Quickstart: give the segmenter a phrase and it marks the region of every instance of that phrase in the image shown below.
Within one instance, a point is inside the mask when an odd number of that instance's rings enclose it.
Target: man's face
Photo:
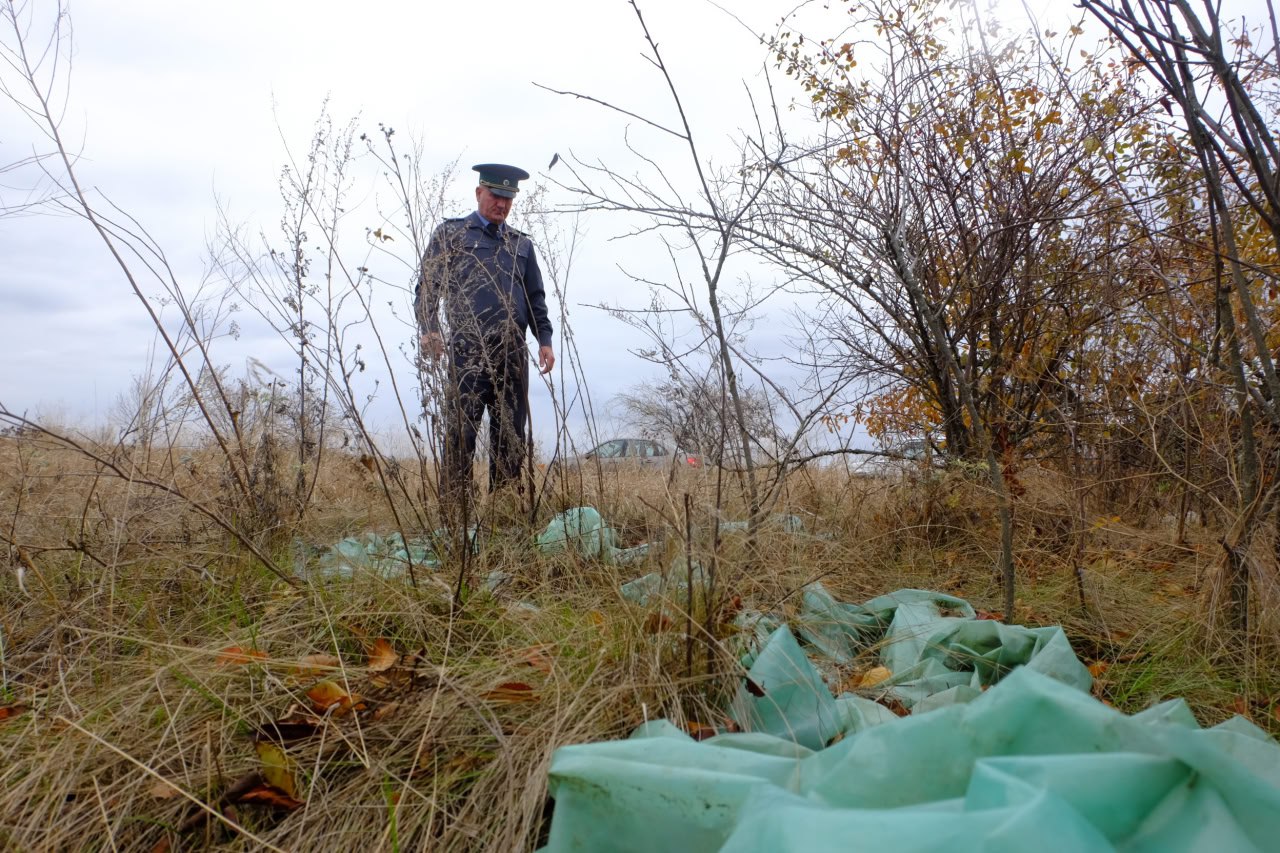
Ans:
[[[485,186],[477,186],[476,193],[478,211],[487,221],[498,224],[504,224],[512,206],[514,199],[496,195]]]

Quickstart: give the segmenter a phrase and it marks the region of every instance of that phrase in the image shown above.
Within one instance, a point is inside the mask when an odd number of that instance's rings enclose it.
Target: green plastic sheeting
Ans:
[[[621,597],[632,603],[643,606],[658,601],[667,602],[672,596],[682,604],[687,603],[687,587],[691,576],[696,589],[705,588],[707,581],[706,574],[700,562],[693,561],[691,568],[686,556],[677,556],[666,573],[652,572],[620,586]]]
[[[968,602],[939,593],[905,589],[859,605],[840,603],[816,583],[805,589],[793,630],[771,614],[740,613],[743,662],[750,671],[727,710],[742,731],[697,742],[664,720],[644,725],[627,741],[563,747],[552,760],[549,788],[556,804],[546,851],[609,850],[659,851],[986,850],[1274,850],[1280,834],[1280,747],[1243,718],[1201,731],[1185,703],[1175,699],[1130,718],[1090,697],[1091,678],[1059,627],[1029,628],[976,619]],[[893,676],[866,691],[833,696],[827,680],[870,647]],[[871,697],[893,699],[912,712],[901,719]]]
[[[765,696],[755,696],[744,681],[731,705],[731,717],[745,729],[785,737],[816,750],[837,736],[854,732],[892,716],[883,705],[849,693],[835,699],[821,672],[852,661],[860,649],[875,645],[879,649],[878,660],[892,675],[872,688],[874,695],[891,698],[910,710],[919,705],[930,708],[972,700],[1016,666],[1026,666],[1087,692],[1093,681],[1059,627],[1029,628],[975,619],[972,607],[962,599],[923,590],[901,590],[860,605],[840,604],[818,583],[804,589],[801,610],[795,621],[795,632],[809,643],[818,665],[804,652],[788,625],[776,628],[757,652],[752,648],[759,633],[749,635],[743,661],[753,687],[765,689]]]
[[[587,559],[598,559],[608,563],[625,565],[640,561],[646,557],[651,546],[647,543],[626,549],[618,547],[618,535],[615,529],[607,524],[599,512],[593,507],[588,506],[568,509],[556,515],[536,538],[535,543],[543,554],[574,552]]]
[[[761,526],[766,529],[776,529],[787,533],[802,534],[806,532],[806,526],[803,519],[796,515],[790,514],[773,514],[764,519]],[[720,533],[744,533],[749,531],[749,521],[725,521],[720,523],[719,527]]]
[[[305,550],[306,546],[298,542],[299,559],[294,571],[301,576],[314,578],[350,580],[363,573],[386,579],[402,579],[407,577],[411,560],[415,569],[423,569],[434,572],[442,567],[434,548],[448,531],[438,530],[428,536],[411,537],[407,542],[398,532],[385,537],[373,532],[346,538],[326,548],[316,549],[319,555],[314,566],[308,569]],[[510,580],[510,575],[500,570],[495,570],[488,573],[481,584],[482,588],[493,591]],[[469,529],[473,552],[478,552],[477,528]]]
[[[1069,686],[1024,666],[968,704],[955,705],[866,729],[818,752],[786,739],[759,733],[721,735],[699,743],[667,723],[650,724],[627,741],[564,747],[556,752],[550,771],[550,789],[556,803],[546,851],[759,851],[809,853],[841,850],[942,851],[1242,851],[1274,849],[1280,834],[1280,747],[1243,720],[1202,731],[1179,699],[1130,718]]]
[[[344,538],[321,553],[315,569],[321,576],[348,578],[361,571],[371,572],[385,577],[396,577],[406,574],[410,559],[415,567],[434,569],[439,567],[432,537],[412,537],[408,542],[397,532],[384,537],[376,533],[369,532],[361,535]]]
[[[888,688],[890,696],[911,709],[919,702],[957,688],[972,688],[955,693],[955,698],[972,697],[979,690],[994,683],[1015,666],[1025,665],[1086,691],[1092,686],[1091,675],[1075,654],[1061,628],[1009,626],[992,620],[977,620],[969,603],[953,596],[920,590],[900,590],[859,605],[839,603],[818,583],[803,590],[802,609],[795,625],[797,633],[825,658],[837,664],[849,663],[861,648],[873,643],[880,645],[879,661],[893,676],[877,688]]]
[[[398,532],[385,536],[370,532],[346,538],[325,548],[313,548],[297,541],[297,574],[331,578],[349,578],[366,571],[388,579],[406,576],[410,561],[417,567],[435,570],[441,566],[435,546],[449,531],[441,529],[427,535],[410,537],[407,541]],[[646,560],[652,549],[651,543],[643,543],[630,548],[618,547],[618,532],[609,525],[594,507],[584,506],[569,509],[557,514],[534,539],[534,545],[542,554],[574,553],[583,558],[619,565],[630,565]],[[766,520],[768,524],[790,533],[801,533],[804,529],[803,519],[792,515],[778,515]],[[746,529],[746,522],[723,522],[720,529],[729,532]],[[468,530],[474,547],[478,551],[477,528]],[[308,571],[308,558],[317,555],[316,565]]]
[[[617,548],[617,532],[605,522],[600,513],[593,507],[577,507],[557,514],[535,541],[544,554],[575,551],[586,558],[603,558]]]
[[[645,543],[629,548],[618,548],[618,532],[607,523],[596,508],[589,506],[570,508],[557,514],[536,538],[536,546],[545,554],[572,552],[586,559],[595,559],[618,565],[630,565],[645,560],[652,548],[652,543]],[[763,527],[797,535],[805,535],[805,523],[799,516],[776,514],[764,519]],[[748,531],[748,521],[727,521],[719,523],[721,533],[739,533]]]

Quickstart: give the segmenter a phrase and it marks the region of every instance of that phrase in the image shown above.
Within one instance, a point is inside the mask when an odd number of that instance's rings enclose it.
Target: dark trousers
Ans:
[[[450,388],[445,401],[445,429],[443,461],[442,497],[455,501],[470,499],[473,460],[479,428],[485,411],[489,413],[489,487],[491,492],[513,483],[519,488],[522,461],[525,454],[525,426],[528,415],[528,355],[524,342],[499,339],[480,341],[462,339],[453,343],[450,355]]]

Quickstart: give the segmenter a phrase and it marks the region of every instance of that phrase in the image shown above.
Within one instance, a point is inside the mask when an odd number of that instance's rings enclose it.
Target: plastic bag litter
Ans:
[[[804,520],[795,514],[773,514],[764,519],[761,526],[767,529],[776,529],[787,533],[800,534],[807,532]],[[723,533],[746,533],[749,529],[749,521],[725,521],[720,523],[719,530]]]
[[[617,565],[630,565],[645,561],[654,549],[654,543],[642,543],[630,548],[618,548],[618,532],[604,520],[597,508],[589,506],[568,509],[556,515],[536,538],[535,543],[543,554],[573,552],[586,559],[597,559]],[[764,526],[797,535],[805,534],[805,523],[799,516],[775,514],[765,520]],[[720,523],[721,532],[746,532],[749,526],[745,520]]]
[[[659,600],[674,598],[682,608],[688,600],[688,585],[691,577],[696,589],[704,589],[707,583],[707,576],[700,562],[694,560],[691,571],[686,556],[677,556],[673,561],[671,566],[665,573],[653,572],[621,585],[620,591],[624,599],[634,604],[645,606]]]
[[[740,612],[750,669],[728,712],[745,731],[696,742],[666,721],[649,722],[625,741],[563,747],[554,754],[549,789],[556,802],[547,850],[813,851],[859,849],[950,850],[1260,850],[1272,848],[1280,830],[1280,746],[1241,717],[1201,731],[1183,700],[1172,700],[1129,718],[1089,696],[1091,678],[1059,627],[1029,628],[976,619],[967,601],[936,593],[907,589],[858,605],[839,603],[817,584],[805,590],[795,634],[784,624],[759,639],[774,621],[768,614]],[[907,718],[858,693],[834,694],[795,635],[826,668],[852,659],[871,644],[880,644],[879,660],[892,674],[868,692],[898,701]]]
[[[593,506],[571,508],[557,514],[537,537],[536,544],[543,553],[550,554],[573,551],[584,557],[609,559],[617,548],[617,533],[602,517]]]
[[[764,733],[728,734],[697,743],[670,724],[650,723],[640,736],[626,741],[565,747],[557,751],[550,770],[550,788],[556,804],[546,851],[589,850],[670,851],[804,851],[850,850],[939,851],[1107,850],[1162,851],[1273,849],[1280,830],[1280,747],[1240,719],[1208,730],[1198,729],[1179,699],[1130,718],[1067,685],[1024,666],[968,704],[956,705],[865,729],[819,752]]]
[[[398,577],[407,573],[410,561],[417,567],[432,569],[439,568],[431,537],[413,537],[408,542],[397,532],[384,537],[376,533],[367,532],[358,536],[346,537],[321,552],[315,567],[310,573],[325,577],[352,578],[357,571],[371,572],[386,578]]]
[[[434,572],[440,569],[441,563],[436,553],[436,546],[449,533],[441,528],[428,535],[412,537],[407,541],[397,532],[384,536],[371,532],[345,538],[328,547],[312,548],[300,542],[295,542],[295,573],[303,577],[350,580],[358,574],[371,574],[386,579],[400,579],[407,576],[410,561],[415,568]],[[497,570],[488,573],[481,587],[492,591],[511,579],[507,573]],[[473,553],[479,553],[478,528],[472,527],[468,531]],[[307,568],[308,554],[318,554],[314,567]]]
[[[1077,658],[1061,628],[1055,626],[1035,628],[1007,625],[991,620],[977,620],[971,604],[953,596],[921,590],[901,590],[858,605],[839,603],[819,584],[812,584],[803,591],[802,609],[795,622],[796,632],[827,658],[841,665],[850,662],[860,649],[872,643],[881,644],[880,661],[893,675],[880,686],[909,709],[923,699],[962,685],[979,690],[994,683],[1015,666],[1027,665],[1085,691],[1093,684],[1087,669]],[[963,691],[958,696],[973,695]]]
[[[543,554],[573,552],[586,559],[597,559],[617,565],[628,565],[641,562],[649,556],[652,543],[643,543],[630,548],[618,548],[618,535],[616,530],[608,524],[594,507],[587,506],[568,509],[556,515],[535,539],[535,544]]]

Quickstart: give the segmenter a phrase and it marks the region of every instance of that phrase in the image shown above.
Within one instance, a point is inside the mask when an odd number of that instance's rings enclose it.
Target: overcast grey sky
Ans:
[[[669,97],[649,63],[634,13],[625,0],[493,0],[483,3],[222,0],[216,4],[150,0],[73,0],[74,51],[63,131],[81,153],[80,178],[148,229],[188,287],[198,284],[207,267],[206,245],[216,233],[218,204],[250,232],[274,232],[282,210],[276,184],[288,149],[303,154],[322,102],[338,122],[358,115],[361,129],[373,132],[380,121],[421,139],[428,173],[459,160],[451,213],[465,214],[472,200],[472,162],[513,162],[538,175],[556,152],[634,169],[623,138],[656,152],[665,144],[641,125],[591,103],[550,94],[532,83],[587,93],[659,120],[673,121]],[[102,422],[132,375],[143,371],[154,336],[148,318],[86,222],[69,216],[37,215],[0,219],[0,332],[7,354],[0,362],[0,401],[10,408],[67,417],[82,423]],[[708,154],[730,156],[738,129],[752,123],[744,86],[760,89],[768,56],[749,31],[772,33],[796,0],[724,0],[741,22],[706,0],[646,0],[640,5],[670,67]],[[663,267],[643,241],[609,241],[630,224],[598,215],[582,221],[569,302],[597,404],[653,371],[627,352],[645,342],[617,321],[582,303],[644,304],[648,295],[616,266],[657,275]],[[249,355],[290,376],[283,345],[247,312],[239,313],[240,341],[220,341],[214,358],[240,374]],[[0,104],[0,160],[12,162],[29,154],[35,137],[21,115]],[[814,2],[803,7],[797,24],[815,38],[832,37],[844,23],[844,7]],[[356,235],[381,224],[386,202],[369,189],[354,200],[347,228]],[[405,310],[409,297],[409,274],[391,265],[376,270],[388,283],[379,296]],[[763,347],[784,347],[786,324],[780,312],[757,332]],[[28,178],[5,174],[4,204],[13,204]],[[370,410],[376,422],[393,423],[395,411],[383,399]],[[545,430],[546,391],[534,389],[534,412]],[[789,81],[771,69],[781,98],[792,98]],[[552,190],[550,204],[571,201]]]

